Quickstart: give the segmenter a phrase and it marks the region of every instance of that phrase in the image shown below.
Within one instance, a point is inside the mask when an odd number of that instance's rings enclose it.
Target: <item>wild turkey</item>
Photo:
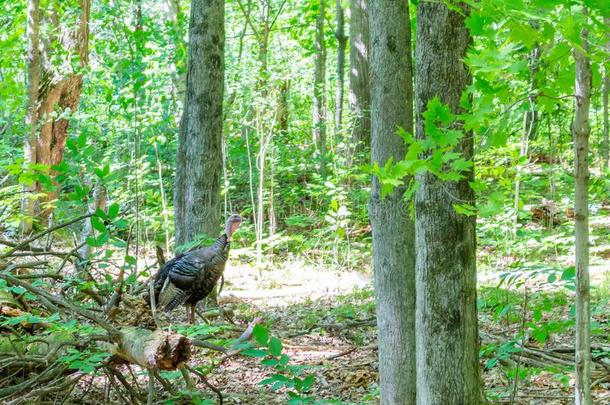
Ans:
[[[227,220],[224,234],[219,237],[212,246],[197,249],[181,254],[164,264],[156,274],[154,286],[156,303],[159,309],[167,312],[185,303],[187,310],[187,317],[192,325],[195,320],[195,305],[211,292],[223,273],[228,256],[232,234],[236,231],[242,221],[240,215],[232,215]]]

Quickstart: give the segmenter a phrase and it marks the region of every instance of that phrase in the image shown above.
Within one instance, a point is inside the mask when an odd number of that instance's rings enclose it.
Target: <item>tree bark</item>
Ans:
[[[475,243],[475,217],[457,214],[453,204],[466,202],[474,206],[474,194],[468,183],[475,177],[471,170],[462,180],[455,182],[444,182],[428,172],[416,175],[419,186],[415,199],[416,267],[416,297],[417,404],[479,404],[480,398],[477,328]],[[420,2],[417,7],[416,80],[416,127],[418,140],[426,138],[422,114],[426,111],[428,101],[437,96],[456,114],[462,113],[460,98],[471,81],[469,70],[463,62],[472,39],[464,23],[468,10],[464,4],[459,4],[463,13],[449,10],[443,2]],[[456,149],[469,159],[473,157],[473,137],[467,132]],[[458,122],[454,126],[461,129],[462,123]]]
[[[349,93],[348,97],[349,105],[354,121],[352,132],[352,142],[354,146],[354,152],[362,151],[370,146],[371,127],[370,116],[370,106],[369,65],[369,39],[368,0],[351,0],[350,13],[350,61],[349,84]]]
[[[608,101],[610,89],[610,64],[606,63],[604,71],[603,98],[603,143],[602,160],[603,164],[602,169],[606,171],[609,167],[610,157],[610,145],[609,134],[610,130],[608,108]],[[610,31],[606,35],[608,40],[606,47],[607,55],[610,55]],[[606,26],[606,29],[610,30],[610,21],[610,17],[605,17],[604,22]]]
[[[179,57],[177,41],[181,41],[183,37],[178,22],[178,17],[181,11],[180,8],[180,0],[163,0],[163,6],[166,22],[170,24],[172,28],[171,32],[173,41],[171,45],[173,49],[173,62],[170,66],[171,76],[173,86],[174,98],[182,101],[185,93],[185,76],[183,72],[180,72],[178,60]]]
[[[592,404],[590,388],[590,370],[591,366],[590,345],[590,306],[589,261],[588,186],[589,175],[588,160],[590,127],[589,116],[592,76],[590,62],[587,55],[576,48],[574,52],[576,74],[575,87],[575,109],[572,129],[575,152],[575,200],[574,204],[575,222],[575,254],[576,276],[576,332],[575,365],[576,370],[575,405],[588,405]],[[589,47],[587,30],[583,29],[581,35],[583,52],[588,52]]]
[[[48,168],[52,180],[56,173],[51,167],[62,162],[67,137],[68,121],[65,112],[73,113],[77,110],[83,78],[82,71],[88,64],[88,49],[90,0],[79,0],[80,14],[74,26],[67,23],[59,29],[59,33],[56,38],[49,34],[44,39],[39,36],[40,13],[38,1],[33,1],[28,4],[28,12],[33,14],[28,16],[28,39],[30,48],[29,63],[29,82],[30,110],[28,114],[28,120],[31,126],[31,131],[26,142],[26,159],[31,163],[42,164]],[[50,203],[57,199],[59,194],[57,190],[43,190],[42,183],[37,183],[32,189],[37,192],[45,192],[46,196],[42,200],[26,205],[25,209],[42,219],[53,213],[53,204],[46,204],[41,212],[40,203]],[[61,58],[65,61],[61,67],[56,65],[53,46],[60,46],[72,57]],[[53,10],[51,20],[59,19],[57,11]],[[76,57],[78,61],[76,67],[72,62]],[[41,50],[39,54],[35,51],[35,47]],[[38,131],[36,124],[41,125]],[[36,111],[31,110],[35,107]]]
[[[25,137],[24,142],[24,163],[31,165],[35,164],[37,160],[36,151],[38,98],[41,72],[40,57],[40,11],[39,0],[28,0],[28,7],[27,28],[28,48],[28,111],[26,119],[26,125],[29,125],[29,131]],[[25,193],[22,200],[22,213],[24,217],[21,224],[21,230],[23,234],[27,234],[31,232],[32,228],[32,223],[35,213],[35,200],[30,194]],[[36,191],[36,183],[31,183],[33,184],[24,186],[24,190],[32,193]]]
[[[335,33],[338,45],[337,56],[337,85],[335,105],[335,137],[339,135],[341,132],[343,109],[344,87],[345,53],[347,41],[344,30],[344,12],[342,7],[341,0],[336,0],[336,23],[337,25]]]
[[[313,142],[316,151],[316,155],[323,159],[326,149],[326,124],[324,108],[325,80],[326,50],[324,36],[325,0],[319,0],[319,13],[316,20],[316,34],[315,45],[316,49],[313,96]]]
[[[376,294],[381,404],[413,404],[415,400],[415,318],[414,229],[407,204],[403,198],[404,188],[399,188],[392,194],[382,199],[379,181],[374,177],[369,207],[373,236],[373,262]],[[404,159],[406,148],[402,139],[396,135],[397,127],[413,132],[413,96],[410,28],[408,1],[376,0],[370,5],[370,25],[372,46],[371,63],[372,161],[382,167],[390,157],[396,160]]]
[[[222,131],[224,76],[224,0],[195,0],[191,7],[187,72],[186,100],[181,123],[177,156],[175,196],[175,235],[177,247],[190,241],[198,234],[204,233],[210,236],[217,236],[220,222],[221,204],[220,192],[222,173]]]

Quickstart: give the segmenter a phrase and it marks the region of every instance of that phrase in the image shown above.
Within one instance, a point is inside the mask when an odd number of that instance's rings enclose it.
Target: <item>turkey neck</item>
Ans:
[[[226,259],[226,254],[227,254],[230,247],[230,240],[227,234],[225,233],[218,238],[212,246],[212,250],[213,249],[220,252],[222,251],[225,255],[225,261]]]
[[[216,240],[214,244],[208,247],[202,248],[197,251],[204,259],[204,261],[206,257],[209,261],[208,263],[214,268],[214,273],[218,272],[217,276],[220,277],[220,275],[224,269],[224,264],[228,258],[228,254],[230,246],[230,241],[227,234],[223,234]],[[218,269],[217,267],[222,267]]]

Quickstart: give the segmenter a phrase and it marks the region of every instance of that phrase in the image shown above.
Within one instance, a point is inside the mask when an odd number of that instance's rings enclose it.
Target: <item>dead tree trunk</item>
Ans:
[[[26,160],[47,166],[52,179],[56,173],[51,167],[62,162],[67,137],[68,119],[64,114],[76,112],[79,101],[83,77],[82,71],[88,64],[88,49],[90,0],[79,0],[80,12],[74,24],[67,22],[60,28],[57,37],[52,33],[41,39],[36,21],[40,21],[37,0],[27,4],[32,13],[28,18],[28,39],[30,47],[30,106],[29,119],[32,130],[26,143]],[[46,219],[53,211],[53,202],[60,194],[55,190],[43,190],[42,183],[37,183],[33,189],[37,192],[45,192],[46,196],[42,201],[26,205],[27,215],[32,212],[41,219]],[[64,65],[56,66],[55,55],[58,45],[72,56],[64,58]],[[53,14],[51,18],[55,21],[60,18],[55,10],[46,12]],[[42,45],[40,59],[34,48],[40,49]],[[45,204],[42,210],[39,204]],[[35,105],[36,111],[31,110]],[[35,125],[39,124],[39,131]],[[35,137],[35,151],[33,143]]]
[[[590,62],[586,53],[589,49],[588,36],[588,31],[584,28],[581,34],[583,52],[576,48],[574,54],[576,69],[575,92],[575,109],[572,129],[575,152],[575,200],[574,204],[575,220],[575,253],[576,275],[576,335],[575,366],[576,370],[575,405],[592,405],[590,386],[590,370],[591,366],[590,343],[590,303],[589,260],[588,188],[589,171],[588,166],[589,138],[590,133],[589,114],[592,76]]]

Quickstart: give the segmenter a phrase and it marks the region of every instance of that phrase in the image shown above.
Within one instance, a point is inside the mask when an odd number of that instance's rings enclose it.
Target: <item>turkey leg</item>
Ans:
[[[193,324],[195,324],[195,305],[193,304],[187,304],[186,306],[188,322],[192,325]]]

